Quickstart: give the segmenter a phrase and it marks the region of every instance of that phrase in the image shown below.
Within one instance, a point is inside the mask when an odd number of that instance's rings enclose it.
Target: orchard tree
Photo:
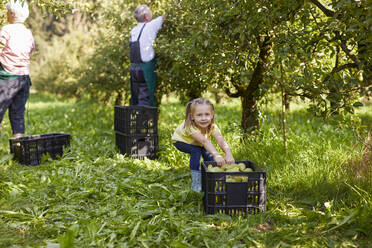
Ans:
[[[33,88],[39,91],[46,91],[67,96],[71,96],[76,95],[76,89],[79,87],[74,85],[74,80],[70,79],[74,77],[74,66],[79,67],[77,61],[76,57],[83,57],[82,49],[89,50],[86,43],[81,42],[79,46],[79,39],[68,39],[64,37],[72,31],[76,33],[80,30],[82,25],[86,25],[91,19],[90,14],[94,6],[93,1],[78,0],[68,1],[40,0],[17,0],[21,2],[27,2],[29,6],[30,12],[29,18],[26,20],[25,25],[32,30],[36,45],[36,52],[32,55],[31,75],[32,73]],[[7,24],[6,11],[5,4],[11,0],[0,0],[1,2],[2,25]],[[57,56],[61,54],[65,56]]]
[[[130,67],[129,52],[129,39],[130,31],[137,23],[133,16],[133,12],[138,5],[142,4],[146,4],[151,8],[154,18],[163,14],[165,10],[163,7],[163,1],[144,1],[122,0],[96,0],[94,10],[94,24],[91,30],[92,39],[94,40],[94,51],[89,57],[85,64],[82,64],[80,69],[73,73],[78,77],[80,89],[80,95],[88,94],[96,97],[103,101],[115,99],[115,104],[128,104],[130,97],[130,76],[129,71]],[[164,93],[162,83],[158,83],[157,91],[156,92],[158,101]]]
[[[176,92],[186,100],[200,96],[206,90],[222,89],[231,97],[240,97],[242,105],[242,128],[246,133],[260,128],[260,100],[270,91],[284,89],[287,95],[299,96],[311,99],[313,111],[326,117],[341,110],[352,112],[354,106],[360,106],[358,96],[370,94],[372,69],[371,28],[372,24],[371,13],[372,0],[275,0],[259,0],[255,1],[241,0],[177,0],[143,1],[117,0],[74,1],[66,2],[44,0],[31,2],[56,13],[64,13],[77,8],[83,8],[91,13],[93,24],[90,30],[94,44],[93,51],[78,70],[69,73],[77,83],[78,90],[81,94],[96,95],[106,99],[116,97],[118,103],[129,100],[129,53],[128,42],[130,30],[136,23],[131,14],[138,4],[147,4],[152,9],[154,17],[166,13],[167,17],[155,43],[155,49],[158,55],[158,77],[157,98],[172,91]]]
[[[330,106],[335,110],[341,108],[351,111],[352,104],[358,107],[357,96],[370,90],[371,66],[371,1],[351,1],[347,0],[323,1],[325,5],[318,1],[286,1],[282,0],[272,1],[265,0],[251,1],[227,1],[223,0],[199,1],[184,0],[172,2],[169,8],[168,24],[163,32],[166,36],[161,44],[162,56],[160,69],[165,83],[178,92],[202,91],[214,85],[225,90],[230,97],[240,97],[242,104],[242,127],[245,133],[259,128],[259,101],[268,91],[277,88],[279,84],[284,85],[289,94],[310,98],[313,102],[313,110],[317,112],[330,113]]]
[[[249,132],[259,128],[259,101],[272,86],[272,82],[266,81],[266,76],[270,67],[270,59],[272,55],[273,41],[273,29],[294,18],[296,13],[303,5],[303,1],[227,1],[223,0],[205,1],[197,1],[183,0],[172,6],[171,21],[164,32],[167,36],[162,45],[166,62],[160,68],[171,85],[177,90],[182,89],[186,91],[191,89],[202,91],[214,85],[225,90],[230,97],[240,97],[242,105],[242,127],[244,131]]]
[[[44,0],[29,0],[31,1],[23,0],[17,0],[22,3],[27,2],[30,6],[35,5],[39,6],[40,9],[44,11],[49,11],[56,15],[57,16],[61,16],[69,12],[73,9],[73,5],[75,4],[82,5],[84,1],[66,1]],[[6,15],[7,9],[6,11],[5,4],[11,1],[9,0],[0,0],[1,12],[2,16],[1,17],[1,23],[2,25],[6,23],[7,22]]]
[[[372,1],[329,1],[326,6],[315,0],[306,2],[298,14],[301,18],[301,22],[289,22],[281,28],[274,30],[275,43],[274,50],[275,58],[270,75],[273,80],[280,81],[284,84],[289,94],[311,99],[312,103],[311,108],[314,112],[326,118],[342,110],[346,112],[353,112],[354,108],[361,105],[358,99],[361,95],[371,95],[372,65],[372,28],[371,11]]]

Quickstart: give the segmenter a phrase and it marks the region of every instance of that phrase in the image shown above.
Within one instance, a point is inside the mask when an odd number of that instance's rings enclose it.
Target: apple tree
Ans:
[[[245,133],[259,128],[260,113],[259,102],[268,91],[277,89],[279,85],[284,85],[288,94],[311,99],[313,103],[312,110],[318,113],[330,114],[341,108],[349,111],[360,104],[357,100],[360,95],[370,93],[371,79],[371,0],[351,1],[347,0],[327,1],[273,1],[261,0],[255,1],[219,0],[201,1],[182,0],[170,2],[168,8],[169,16],[160,47],[161,52],[159,69],[164,84],[172,90],[192,96],[214,87],[222,89],[231,97],[240,97],[242,105],[242,127]]]

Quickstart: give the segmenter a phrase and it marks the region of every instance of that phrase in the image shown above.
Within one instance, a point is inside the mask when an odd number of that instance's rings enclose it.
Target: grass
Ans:
[[[54,132],[71,133],[71,150],[58,160],[47,159],[39,166],[24,166],[13,161],[9,151],[8,139],[11,135],[8,118],[4,118],[0,142],[0,247],[254,247],[371,247],[372,203],[370,181],[359,181],[345,166],[361,158],[366,134],[330,120],[325,122],[309,115],[301,104],[296,104],[288,116],[288,150],[284,150],[277,110],[269,106],[263,110],[263,120],[260,133],[242,141],[240,129],[240,105],[236,100],[216,106],[216,120],[232,149],[234,157],[238,160],[253,160],[267,170],[267,211],[261,214],[244,217],[232,217],[224,215],[204,215],[202,205],[202,195],[190,191],[190,179],[187,156],[179,152],[171,145],[170,138],[173,131],[183,118],[184,106],[175,101],[164,102],[160,109],[159,129],[160,151],[158,160],[138,160],[119,155],[114,145],[113,118],[113,107],[85,101],[77,102],[43,94],[32,94],[29,103],[29,118],[26,117],[27,135]],[[371,118],[371,104],[360,109],[363,125],[369,127]]]

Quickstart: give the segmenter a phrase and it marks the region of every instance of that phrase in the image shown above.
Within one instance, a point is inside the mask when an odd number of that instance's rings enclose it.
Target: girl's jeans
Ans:
[[[0,81],[0,124],[7,109],[9,109],[9,118],[11,125],[13,134],[25,132],[25,123],[24,119],[25,107],[26,102],[29,96],[29,87],[31,83],[30,79],[28,75],[23,75],[11,80],[6,80]]]
[[[174,143],[174,145],[178,150],[182,152],[189,153],[190,155],[190,169],[199,171],[200,169],[200,161],[202,156],[204,161],[214,161],[213,156],[203,147],[192,145],[182,142],[178,141]]]

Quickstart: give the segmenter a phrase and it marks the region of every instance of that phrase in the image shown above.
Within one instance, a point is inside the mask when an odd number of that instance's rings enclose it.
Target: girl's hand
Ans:
[[[225,160],[227,164],[234,164],[235,162],[234,158],[233,157],[231,154],[229,154],[225,156],[224,160]]]
[[[218,154],[218,155],[215,156],[214,159],[218,166],[221,166],[225,164],[225,160],[222,156]]]

